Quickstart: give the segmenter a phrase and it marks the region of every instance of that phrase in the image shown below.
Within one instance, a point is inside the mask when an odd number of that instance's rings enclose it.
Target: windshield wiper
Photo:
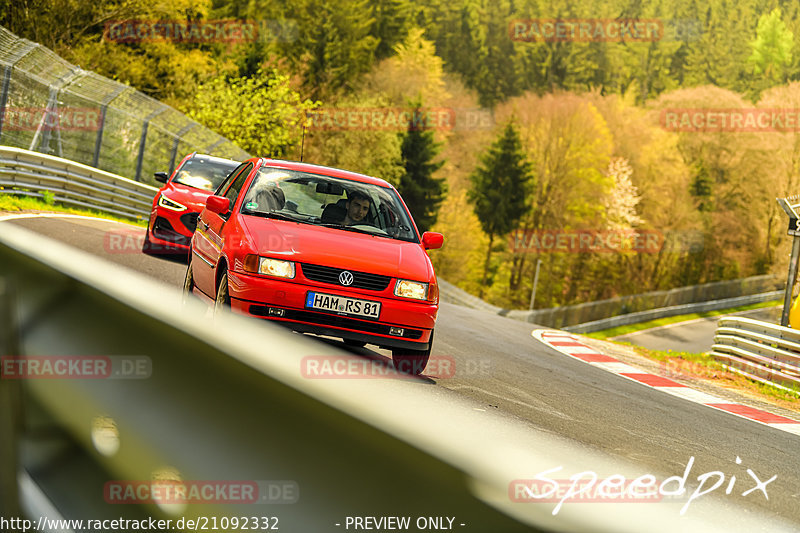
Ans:
[[[315,225],[332,228],[341,229],[347,231],[357,232],[373,236],[394,239],[394,237],[384,232],[376,232],[363,229],[354,226],[350,226],[342,224],[336,223],[319,223]],[[376,227],[376,229],[381,229]]]
[[[274,212],[268,212],[248,210],[243,210],[245,214],[267,218],[271,218],[290,221],[297,222],[306,222],[306,221],[292,217],[288,215],[282,213]]]

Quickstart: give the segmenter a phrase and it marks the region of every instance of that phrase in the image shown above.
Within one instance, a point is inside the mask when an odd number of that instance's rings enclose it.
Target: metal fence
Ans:
[[[250,155],[230,141],[187,117],[176,110],[127,86],[74,66],[43,46],[17,36],[0,26],[0,110],[0,144],[22,148],[69,159],[139,181],[152,184],[154,171],[173,170],[182,155],[195,151],[237,160],[246,159]]]
[[[711,355],[728,369],[754,380],[773,384],[783,388],[800,392],[800,331],[770,323],[739,317],[726,317],[719,320]]]

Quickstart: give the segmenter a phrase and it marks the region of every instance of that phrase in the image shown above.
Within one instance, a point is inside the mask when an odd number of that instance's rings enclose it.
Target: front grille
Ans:
[[[162,217],[157,217],[154,223],[152,232],[155,237],[160,239],[174,243],[188,246],[190,243],[190,238],[178,233],[172,226],[168,220]]]
[[[390,326],[378,323],[365,321],[343,316],[320,313],[308,311],[286,309],[283,318],[315,324],[345,328],[362,332],[389,335]],[[404,327],[404,331],[402,336],[392,336],[397,338],[416,339],[421,338],[423,331]],[[268,314],[268,307],[261,305],[252,305],[248,308],[251,314],[270,318]]]
[[[198,217],[199,217],[199,213],[192,212],[190,213],[186,213],[180,216],[180,220],[189,231],[193,233],[196,229]]]
[[[302,263],[301,265],[303,273],[308,280],[342,286],[339,280],[339,274],[347,269]],[[353,275],[354,281],[349,287],[377,291],[382,291],[387,289],[392,277],[362,272],[350,271]]]

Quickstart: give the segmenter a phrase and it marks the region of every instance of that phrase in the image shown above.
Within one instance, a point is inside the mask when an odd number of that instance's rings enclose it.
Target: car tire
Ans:
[[[149,238],[149,229],[146,231],[144,239],[142,248],[142,252],[145,254],[151,254],[153,246],[152,243]]]
[[[415,350],[400,348],[392,349],[392,365],[399,371],[407,374],[416,375],[420,375],[425,369],[429,360],[433,343],[433,331],[432,329],[428,348],[424,350]]]
[[[230,310],[231,304],[228,288],[228,281],[227,270],[222,275],[217,290],[214,309],[215,314],[218,314],[222,309],[226,309]]]
[[[195,286],[193,278],[193,274],[191,260],[191,251],[190,253],[190,257],[185,276],[184,284],[183,289],[183,301],[185,302],[193,293]]]

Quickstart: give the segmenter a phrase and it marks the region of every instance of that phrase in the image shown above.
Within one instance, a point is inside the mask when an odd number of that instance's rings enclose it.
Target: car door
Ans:
[[[216,195],[228,198],[230,202],[230,211],[224,215],[212,212],[204,208],[200,215],[197,228],[193,242],[193,252],[192,265],[195,283],[200,290],[210,297],[214,297],[216,293],[216,281],[215,276],[217,264],[222,253],[223,239],[221,234],[225,224],[233,214],[234,205],[253,166],[253,162],[246,162],[236,169],[217,190]]]

